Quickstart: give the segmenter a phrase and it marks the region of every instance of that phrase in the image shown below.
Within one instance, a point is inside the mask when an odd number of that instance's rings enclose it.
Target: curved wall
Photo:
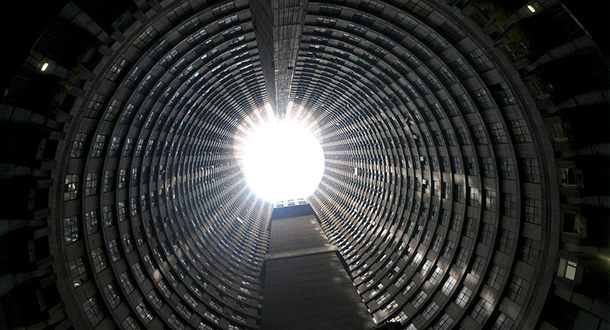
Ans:
[[[489,328],[500,329],[533,328],[554,323],[550,309],[567,301],[588,314],[570,316],[571,324],[607,324],[607,296],[586,289],[587,279],[600,283],[606,266],[578,244],[605,248],[608,240],[582,228],[607,231],[607,226],[585,220],[607,213],[606,193],[583,173],[602,173],[589,157],[605,156],[601,134],[585,135],[574,115],[579,109],[589,110],[592,120],[603,119],[607,98],[607,72],[594,65],[605,58],[563,5],[555,0],[535,4],[537,13],[529,11],[526,3],[401,1],[309,1],[307,7],[289,95],[293,117],[315,124],[326,158],[325,174],[317,191],[309,199],[327,236],[344,257],[358,291],[377,323],[396,322],[409,329]],[[3,183],[16,194],[5,199],[3,243],[24,252],[7,257],[2,305],[18,310],[37,301],[41,308],[30,320],[20,313],[5,317],[5,324],[85,328],[163,328],[236,329],[259,328],[265,291],[259,278],[269,243],[268,220],[273,206],[258,199],[246,186],[235,151],[235,135],[244,119],[274,103],[265,86],[262,55],[266,51],[256,37],[265,22],[254,22],[248,0],[207,3],[203,1],[143,1],[112,7],[113,1],[95,6],[77,1],[69,2],[48,25],[5,94],[2,109],[6,140]],[[551,74],[560,65],[591,73],[571,79]],[[554,38],[543,39],[531,29],[532,22],[555,27]],[[586,296],[592,303],[583,305],[575,294]],[[19,141],[23,151],[15,151],[10,141]]]

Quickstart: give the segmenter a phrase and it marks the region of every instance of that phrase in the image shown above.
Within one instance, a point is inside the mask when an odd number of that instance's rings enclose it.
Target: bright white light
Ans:
[[[50,64],[45,62],[42,66],[41,68],[41,72],[42,71],[44,72],[48,67],[49,65]]]
[[[527,7],[533,14],[536,10],[532,5],[528,5]]]
[[[246,142],[243,157],[243,166],[245,177],[250,187],[257,196],[267,201],[274,202],[291,199],[309,197],[316,189],[322,177],[324,170],[324,158],[322,149],[318,141],[305,127],[289,121],[280,121],[274,120],[259,127],[250,136]]]

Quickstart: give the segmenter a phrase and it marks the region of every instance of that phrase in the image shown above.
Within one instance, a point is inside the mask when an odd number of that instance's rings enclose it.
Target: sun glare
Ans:
[[[245,147],[243,151],[243,169],[247,183],[257,196],[267,201],[274,202],[291,199],[309,197],[316,189],[322,177],[324,170],[324,158],[322,149],[316,138],[304,127],[294,122],[274,120],[258,127],[250,135],[245,143]]]

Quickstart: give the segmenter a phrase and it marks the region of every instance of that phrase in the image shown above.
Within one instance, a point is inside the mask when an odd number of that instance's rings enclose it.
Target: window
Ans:
[[[121,223],[127,219],[127,211],[126,202],[124,201],[120,201],[117,203],[118,209],[118,218]]]
[[[493,326],[492,330],[510,330],[514,324],[514,320],[513,320],[505,314],[501,312]]]
[[[432,274],[429,279],[430,283],[434,285],[438,284],[443,273],[443,270],[439,267],[437,266]]]
[[[509,121],[509,125],[513,133],[516,142],[519,143],[523,143],[532,142],[532,138],[524,119],[516,119],[518,120],[513,120]]]
[[[135,186],[139,184],[139,168],[135,167],[131,169],[131,182],[130,180],[131,186]]]
[[[444,314],[439,321],[437,325],[434,329],[437,330],[446,330],[450,329],[452,324],[454,320],[447,314]]]
[[[193,45],[197,43],[201,40],[207,35],[207,31],[205,29],[201,29],[190,36],[186,39],[186,41],[189,45]]]
[[[416,308],[418,308],[428,296],[424,291],[420,291],[412,301],[413,306]]]
[[[516,178],[514,163],[512,158],[508,157],[501,157],[503,158],[499,158],[500,167],[503,179],[515,180]]]
[[[83,261],[82,257],[79,257],[69,263],[70,271],[72,275],[73,285],[75,288],[78,287],[88,280],[88,275],[87,271],[86,266]]]
[[[503,198],[503,206],[502,211],[504,215],[514,217],[517,215],[517,196],[513,194],[508,193],[504,193],[502,194]]]
[[[123,329],[128,330],[135,330],[139,329],[139,326],[137,322],[131,315],[127,315],[121,324]]]
[[[107,79],[111,81],[116,81],[124,70],[129,66],[129,62],[123,58],[119,58],[115,64],[111,67],[107,76]]]
[[[454,242],[450,240],[446,240],[446,244],[442,254],[443,257],[447,259],[451,259],[451,257],[455,249],[455,242]]]
[[[462,162],[460,158],[461,157],[454,156],[456,157],[451,157],[451,160],[454,173],[463,173]]]
[[[508,288],[507,297],[512,300],[519,304],[524,303],[526,298],[529,287],[529,282],[517,275],[513,275],[511,282]]]
[[[106,297],[106,299],[110,308],[113,309],[120,304],[121,300],[117,293],[116,286],[114,282],[112,282],[105,286],[103,290]]]
[[[134,113],[135,107],[133,104],[128,104],[121,115],[119,122],[122,124],[130,124],[131,121]]]
[[[115,99],[109,104],[108,109],[104,118],[104,120],[109,121],[115,121],[119,112],[119,111],[122,106],[123,102],[116,99]]]
[[[431,317],[438,311],[439,307],[440,306],[433,301],[428,305],[424,311],[423,310],[422,317],[426,320],[430,320]]]
[[[444,140],[442,137],[440,132],[438,131],[433,131],[431,132],[434,140],[436,144],[436,146],[443,146],[444,144]]]
[[[137,47],[138,49],[142,50],[152,42],[159,33],[154,27],[150,26],[147,29],[142,32],[134,42],[133,45]]]
[[[118,188],[121,189],[126,188],[127,186],[127,173],[128,175],[127,169],[120,169],[119,174],[119,181]]]
[[[472,311],[470,315],[476,322],[481,323],[482,323],[484,319],[488,316],[491,308],[491,303],[484,299],[485,298],[480,298],[479,300]]]
[[[542,201],[539,199],[529,198],[525,198],[524,205],[525,221],[532,223],[541,224],[542,216]]]
[[[479,207],[480,205],[480,193],[478,188],[470,187],[469,188],[469,205],[475,207]]]
[[[431,247],[432,251],[437,252],[441,249],[440,248],[442,240],[440,236],[435,234],[434,237],[433,241],[431,245]]]
[[[114,213],[113,206],[111,205],[104,205],[102,208],[103,223],[105,228],[111,227],[115,223],[114,220]]]
[[[477,278],[481,278],[481,277],[486,260],[484,257],[477,255],[474,258],[470,274]]]
[[[426,259],[426,261],[422,266],[420,270],[420,273],[424,276],[426,275],[430,268],[432,264],[432,262],[431,261]]]
[[[102,248],[100,247],[99,247],[91,251],[91,257],[93,261],[94,268],[97,274],[103,270],[107,267],[106,258]]]
[[[106,101],[107,97],[98,93],[97,93],[92,96],[92,97],[87,107],[87,109],[86,116],[92,118],[97,118],[100,112],[103,107],[104,102]]]
[[[468,97],[464,94],[461,94],[456,97],[457,102],[461,109],[463,113],[467,114],[474,113],[475,109],[472,103]]]
[[[578,266],[577,262],[571,261],[564,258],[560,258],[559,263],[558,269],[557,276],[565,278],[569,280],[574,280],[576,276],[576,271]]]
[[[454,289],[457,282],[457,279],[451,276],[449,276],[443,285],[441,292],[448,297],[453,290]]]
[[[449,161],[447,156],[441,156],[439,157],[441,170],[444,172],[449,172],[450,170]]]
[[[431,136],[429,132],[423,132],[424,141],[428,147],[432,147],[434,146],[434,142],[432,140]]]
[[[159,296],[153,288],[148,294],[149,301],[152,303],[155,308],[155,309],[159,310],[163,305],[163,303],[160,298]]]
[[[122,235],[123,244],[125,249],[125,253],[128,254],[133,250],[133,247],[131,235],[129,232],[127,232]]]
[[[499,266],[494,264],[491,268],[489,274],[487,278],[487,285],[497,290],[499,289],[502,283],[503,279],[503,274],[505,274],[505,269]]]
[[[481,227],[481,235],[479,241],[484,244],[490,246],[492,242],[494,231],[494,226],[490,224],[484,223],[483,223]]]
[[[130,157],[132,153],[133,149],[133,145],[134,139],[132,138],[128,138],[125,140],[125,144],[122,155],[124,157]]]
[[[480,88],[482,89],[475,90],[473,93],[474,98],[479,106],[480,109],[483,110],[491,109],[495,106],[492,100],[487,92],[484,88]]]
[[[456,184],[458,185],[454,185],[454,201],[459,203],[463,203],[464,201],[464,186],[460,184]]]
[[[482,171],[484,177],[495,177],[495,169],[492,158],[486,157],[481,157],[480,159],[481,163]]]
[[[539,251],[539,242],[525,237],[521,246],[521,260],[531,265],[535,265],[538,259]]]
[[[136,263],[132,265],[132,268],[135,276],[139,283],[143,282],[146,278],[145,276],[141,265],[140,262],[136,262]]]
[[[444,132],[447,140],[447,144],[451,146],[455,146],[456,144],[456,139],[452,129],[450,127],[449,129],[445,129]]]
[[[441,38],[441,37],[434,33],[429,33],[424,39],[424,41],[428,43],[437,53],[441,53],[449,47],[446,41]]]
[[[178,330],[182,330],[186,329],[186,326],[178,318],[175,314],[171,314],[167,320],[167,324],[168,322],[173,328]]]
[[[106,171],[105,170],[104,175],[103,191],[106,192],[113,190],[115,185],[115,171]]]
[[[91,155],[92,158],[98,158],[103,156],[103,153],[105,145],[107,138],[107,136],[103,135],[97,135],[94,142],[93,147],[93,149]]]
[[[74,140],[74,143],[71,150],[71,157],[74,158],[78,158],[82,157],[84,150],[87,138],[87,134],[85,133],[77,133],[77,134]]]
[[[454,102],[450,99],[446,99],[441,102],[445,111],[446,112],[448,116],[453,117],[460,115],[457,107]]]
[[[456,298],[455,303],[461,308],[463,308],[469,299],[473,291],[464,285]]]
[[[467,131],[465,127],[458,127],[456,130],[459,142],[463,145],[470,145],[470,139]]]
[[[428,83],[428,84],[433,90],[437,91],[441,89],[442,89],[442,87],[439,81],[435,78],[433,74],[428,74],[427,76],[426,74],[426,79]]]
[[[109,157],[118,157],[121,145],[122,139],[122,138],[118,136],[114,136],[112,139],[112,140],[109,153]]]
[[[499,144],[503,144],[508,142],[508,140],[506,134],[506,130],[501,122],[495,122],[489,124],[489,127],[493,143]]]
[[[65,243],[67,244],[75,242],[79,240],[78,220],[77,216],[74,216],[70,217],[64,218],[64,235]]]
[[[99,230],[98,221],[97,210],[90,210],[85,213],[85,221],[87,229],[87,235],[91,235]]]
[[[498,249],[503,252],[508,253],[514,247],[515,239],[515,233],[512,232],[508,230],[502,230],[500,231],[500,235]]]
[[[452,212],[451,225],[451,229],[457,232],[458,232],[461,230],[462,222],[463,217],[461,213]]]
[[[151,322],[153,318],[153,316],[149,309],[144,302],[145,301],[141,301],[137,306],[136,304],[136,310],[142,320],[147,324]]]
[[[120,249],[119,251],[117,239],[112,239],[108,244],[109,251],[112,261],[115,262],[119,260],[120,260],[121,256]]]
[[[524,174],[524,178],[526,182],[537,183],[541,182],[540,170],[539,168],[537,159],[533,158],[521,158],[521,163],[523,170]]]
[[[65,179],[64,192],[64,201],[75,200],[78,196],[79,184],[80,178],[78,174],[74,174],[70,175],[66,175]]]
[[[105,317],[103,312],[101,308],[99,307],[97,299],[94,295],[83,303],[83,308],[92,325],[95,326],[99,324]]]
[[[476,125],[471,126],[473,137],[474,135],[475,142],[480,145],[488,144],[487,134],[486,134],[484,126],[480,124]]]
[[[465,163],[467,174],[471,176],[475,176],[477,175],[476,166],[476,162],[474,157],[467,156],[469,157],[465,157]]]
[[[474,75],[468,64],[463,60],[463,59],[459,58],[453,62],[452,61],[451,66],[459,77],[463,80],[467,79],[473,76]]]
[[[451,73],[446,67],[440,67],[437,71],[437,73],[442,80],[448,85],[452,85],[456,82],[455,78]]]
[[[456,260],[455,264],[461,268],[463,268],[466,266],[469,253],[469,251],[468,250],[464,248],[460,248],[460,249],[456,258]]]
[[[463,231],[465,236],[470,237],[472,238],[474,235],[474,225],[475,221],[473,218],[469,217],[467,217],[465,222],[464,225]]]
[[[390,320],[390,322],[401,323],[401,324],[405,322],[408,318],[404,311],[401,311],[398,315]]]
[[[126,294],[129,294],[134,291],[134,287],[132,281],[131,281],[127,272],[123,272],[125,273],[120,274],[119,279],[122,285],[126,292]]]
[[[500,105],[505,106],[516,104],[515,99],[512,94],[506,83],[501,83],[491,86],[491,88],[490,88],[496,99]]]
[[[484,190],[485,202],[484,209],[490,211],[495,211],[496,209],[496,192],[492,190]]]
[[[91,172],[93,173],[88,173],[86,178],[85,195],[88,196],[95,195],[97,192],[98,182],[98,178],[99,174],[96,172]]]
[[[471,53],[470,52],[470,56],[472,60],[478,69],[482,72],[484,72],[493,69],[493,65],[488,57],[484,52],[482,49],[477,49]]]

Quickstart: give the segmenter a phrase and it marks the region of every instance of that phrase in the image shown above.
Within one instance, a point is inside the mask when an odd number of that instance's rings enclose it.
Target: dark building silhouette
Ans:
[[[608,4],[579,4],[575,1],[424,0],[280,1],[71,0],[35,5],[17,3],[3,11],[6,35],[0,111],[1,158],[0,239],[0,328],[57,329],[260,329],[286,328],[286,315],[295,315],[293,327],[325,328],[344,315],[362,316],[361,328],[412,329],[608,329],[608,244]],[[291,116],[313,126],[325,152],[325,173],[317,191],[307,201],[315,215],[303,215],[312,227],[290,220],[270,220],[275,206],[257,199],[245,184],[235,146],[244,119],[260,113],[269,103],[280,117]],[[274,241],[274,234],[298,237],[299,227],[308,239]],[[307,320],[297,319],[299,301],[306,313],[320,312]],[[332,280],[335,284],[304,297],[302,288],[324,288]],[[355,330],[355,324],[346,322],[335,326]]]

